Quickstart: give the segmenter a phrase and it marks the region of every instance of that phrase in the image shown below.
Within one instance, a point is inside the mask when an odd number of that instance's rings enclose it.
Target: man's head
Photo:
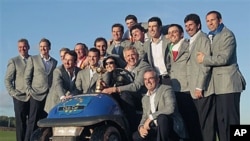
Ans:
[[[210,31],[215,31],[219,26],[222,22],[222,18],[221,14],[217,11],[212,11],[208,12],[206,16],[206,20],[207,26]]]
[[[77,63],[77,56],[76,52],[72,50],[73,51],[67,50],[69,51],[65,51],[63,60],[65,60],[63,62],[64,68],[68,70],[69,69],[71,69],[75,67]]]
[[[124,33],[124,28],[122,24],[117,23],[113,25],[112,26],[112,39],[115,41],[121,41],[122,39],[122,37]]]
[[[155,70],[153,69],[148,69],[150,70],[146,70],[144,74],[144,83],[146,87],[148,90],[149,91],[151,92],[158,86],[159,82],[159,77]]]
[[[189,36],[191,37],[197,33],[201,28],[201,24],[200,17],[196,14],[190,14],[186,16],[184,20],[185,26],[186,31]]]
[[[171,24],[170,26],[169,24],[168,31],[168,37],[173,44],[175,44],[179,42],[184,36],[183,29],[181,26],[182,25],[176,24]]]
[[[44,38],[42,38],[39,43],[39,46],[40,54],[44,56],[48,56],[49,55],[49,51],[51,48],[51,43],[48,39]]]
[[[125,47],[123,51],[124,58],[127,64],[127,66],[132,67],[136,66],[137,62],[138,64],[139,55],[136,48],[132,46],[127,46],[129,47]]]
[[[148,22],[148,32],[152,39],[153,38],[159,38],[161,34],[162,22],[160,18],[158,17],[153,17],[149,19]]]
[[[96,38],[96,40],[94,42],[95,49],[96,47],[100,52],[100,56],[105,56],[106,54],[107,47],[107,43],[106,39],[102,37],[100,37]]]
[[[30,48],[29,43],[27,39],[22,39],[18,40],[18,51],[21,56],[26,57],[27,57],[29,48]]]
[[[68,48],[62,47],[64,48],[61,48],[59,52],[60,54],[60,58],[63,63],[65,52],[70,51],[70,49]]]
[[[142,24],[137,24],[133,26],[132,26],[130,30],[130,33],[132,37],[135,41],[139,41],[144,42],[144,38],[146,30],[145,32],[145,29],[140,25]]]
[[[74,49],[77,54],[78,60],[79,60],[86,56],[88,51],[88,47],[83,43],[78,43],[75,45],[75,49]]]
[[[95,48],[91,48],[88,52],[88,54],[87,58],[90,66],[94,66],[94,67],[98,65],[98,62],[100,58],[100,51],[99,50]]]
[[[131,27],[135,25],[136,23],[137,25],[137,17],[134,15],[127,15],[125,18],[125,22],[129,30],[130,28],[131,30]]]

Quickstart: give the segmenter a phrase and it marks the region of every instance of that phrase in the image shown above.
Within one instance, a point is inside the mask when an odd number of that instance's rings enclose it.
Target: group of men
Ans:
[[[143,25],[138,24],[136,16],[132,15],[128,15],[125,19],[128,29],[124,35],[124,28],[122,24],[117,23],[112,26],[112,40],[108,41],[101,37],[96,39],[94,43],[95,47],[88,50],[87,46],[82,43],[77,43],[73,51],[66,49],[59,50],[62,61],[62,65],[57,67],[57,62],[49,53],[51,46],[50,40],[43,38],[39,43],[40,51],[39,55],[31,56],[28,54],[29,46],[28,40],[22,38],[18,42],[18,47],[19,55],[9,60],[7,70],[5,81],[6,87],[9,93],[13,98],[16,121],[16,131],[17,141],[29,141],[32,133],[37,127],[36,122],[40,119],[45,118],[50,109],[59,102],[67,99],[79,93],[94,93],[98,76],[95,69],[102,64],[102,60],[110,55],[116,55],[120,57],[124,64],[124,69],[128,70],[134,78],[134,81],[127,85],[123,86],[107,86],[102,92],[109,94],[120,93],[120,98],[134,108],[137,103],[134,99],[138,91],[142,92],[146,88],[142,100],[143,116],[138,126],[133,122],[134,118],[135,110],[128,108],[124,111],[128,118],[132,131],[135,131],[133,135],[133,140],[138,141],[151,140],[163,141],[183,139],[189,141],[215,141],[217,134],[220,141],[229,141],[230,124],[240,124],[240,94],[245,88],[246,83],[240,71],[237,63],[236,48],[236,40],[233,33],[223,24],[221,14],[217,11],[209,11],[206,16],[206,22],[210,32],[207,34],[201,31],[201,22],[200,17],[196,14],[190,14],[185,17],[184,22],[186,31],[190,38],[184,40],[184,31],[181,25],[177,24],[170,24],[166,30],[167,35],[162,34],[163,26],[160,17],[151,17],[147,23],[147,30]],[[104,75],[103,79],[106,85],[110,83],[109,75]]]

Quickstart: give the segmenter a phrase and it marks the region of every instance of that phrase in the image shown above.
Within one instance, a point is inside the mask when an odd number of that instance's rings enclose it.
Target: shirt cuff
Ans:
[[[153,120],[153,117],[151,113],[149,116],[150,121],[151,120]]]

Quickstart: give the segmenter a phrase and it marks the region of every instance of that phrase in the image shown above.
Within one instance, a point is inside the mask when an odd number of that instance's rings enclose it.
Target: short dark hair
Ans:
[[[170,27],[177,27],[180,33],[183,33],[184,31],[181,25],[177,24],[171,24],[168,26],[168,30]]]
[[[196,25],[200,25],[200,28],[199,29],[203,28],[202,27],[200,17],[196,14],[192,13],[192,14],[187,15],[184,20],[184,23],[186,23],[186,22],[191,20],[192,22],[193,20]]]
[[[29,49],[30,47],[28,40],[24,38],[22,38],[18,40],[18,43],[21,42],[25,44]]]
[[[211,11],[207,13],[206,16],[207,16],[214,13],[215,15],[216,13],[216,15],[219,20],[222,19],[222,16],[220,12],[216,11]]]
[[[114,27],[119,27],[121,30],[123,34],[124,32],[124,26],[123,25],[119,23],[116,23],[112,25],[112,27],[111,31],[112,31]]]
[[[135,25],[131,27],[130,32],[130,33],[132,37],[132,32],[134,29],[138,29],[142,32],[146,33],[146,30],[140,25],[142,24],[135,24]]]
[[[66,51],[64,55],[69,54],[69,55],[74,57],[74,62],[77,62],[77,53],[73,50],[70,50]]]
[[[51,48],[51,43],[48,39],[44,38],[42,38],[39,43],[40,44],[42,42],[46,42],[50,50]]]
[[[96,48],[90,48],[88,52],[96,52],[100,58],[100,51]]]
[[[128,20],[132,19],[133,20],[137,23],[137,17],[135,15],[129,14],[131,15],[127,15],[125,18],[125,22]]]
[[[105,43],[105,44],[107,48],[107,40],[106,39],[102,37],[97,37],[99,38],[96,38],[94,42],[94,46],[96,47],[96,43],[102,41]]]
[[[158,17],[152,17],[148,20],[148,24],[150,22],[157,22],[158,26],[162,26],[162,22],[160,18]]]
[[[70,49],[65,47],[64,47],[60,49],[59,52],[64,51],[70,51]]]
[[[116,57],[111,55],[107,57],[103,60],[103,65],[105,68],[106,61],[109,59],[113,59],[115,64],[117,68],[121,68]]]

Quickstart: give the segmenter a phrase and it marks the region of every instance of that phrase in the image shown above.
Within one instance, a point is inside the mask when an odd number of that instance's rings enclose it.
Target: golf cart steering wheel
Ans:
[[[133,82],[134,80],[134,78],[130,72],[124,69],[120,68],[115,68],[117,69],[114,69],[111,75],[112,75],[113,86],[120,86],[129,84]]]

